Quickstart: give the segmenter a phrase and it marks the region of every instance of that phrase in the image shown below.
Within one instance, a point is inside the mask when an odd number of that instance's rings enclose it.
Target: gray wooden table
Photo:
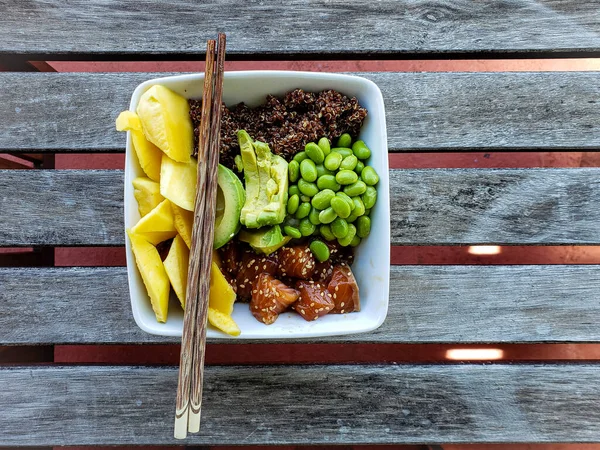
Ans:
[[[220,29],[228,33],[229,59],[309,59],[563,57],[600,55],[600,10],[595,1],[383,1],[360,5],[341,1],[291,1],[277,7],[264,3],[227,0],[200,4],[189,0],[124,2],[1,1],[0,6],[0,64],[12,71],[0,73],[0,151],[15,154],[97,153],[124,152],[123,136],[114,131],[114,117],[127,106],[133,88],[156,73],[32,73],[28,60],[126,60],[203,59],[201,43]],[[494,442],[600,442],[600,363],[559,362],[539,364],[394,364],[207,366],[202,432],[185,442],[196,444],[372,444]],[[390,152],[596,151],[600,145],[600,76],[596,73],[366,73],[384,92]],[[593,265],[535,265],[531,266],[391,266],[390,316],[376,333],[318,341],[322,343],[600,343],[600,267]],[[392,245],[600,245],[600,174],[597,168],[565,169],[488,169],[391,170]],[[0,366],[0,446],[119,445],[181,444],[172,438],[176,367],[39,364]],[[0,346],[76,344],[170,344],[177,340],[146,335],[136,327],[130,311],[125,267],[0,267]],[[0,170],[0,247],[124,246],[122,170],[53,170],[46,165],[40,170]]]

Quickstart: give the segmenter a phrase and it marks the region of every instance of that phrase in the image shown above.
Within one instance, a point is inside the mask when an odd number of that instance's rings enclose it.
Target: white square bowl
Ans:
[[[348,314],[329,315],[308,323],[297,314],[290,312],[282,314],[274,324],[266,325],[257,321],[251,314],[247,304],[237,302],[232,316],[241,329],[241,336],[232,338],[209,326],[207,333],[208,338],[259,339],[266,340],[308,338],[355,334],[374,330],[382,324],[387,314],[389,295],[390,247],[390,215],[388,155],[384,103],[380,89],[371,81],[361,77],[339,74],[284,71],[244,71],[225,73],[223,100],[228,107],[243,102],[252,107],[263,103],[268,94],[280,96],[296,88],[316,92],[328,89],[334,89],[350,97],[356,97],[361,105],[369,111],[359,137],[366,142],[373,153],[368,163],[375,168],[380,177],[377,202],[371,213],[372,223],[371,233],[356,249],[352,269],[360,289],[361,311]],[[129,239],[126,235],[126,248],[127,268],[132,310],[136,322],[141,329],[151,334],[167,336],[182,336],[183,312],[173,294],[169,305],[168,321],[163,324],[157,322],[141,277],[137,269]],[[187,98],[201,98],[204,74],[190,74],[153,79],[140,84],[133,93],[130,104],[130,110],[135,111],[141,95],[154,84],[161,84]],[[133,194],[132,180],[144,175],[133,150],[131,138],[128,132],[126,149],[124,205],[126,229],[133,227],[140,219],[136,201]]]

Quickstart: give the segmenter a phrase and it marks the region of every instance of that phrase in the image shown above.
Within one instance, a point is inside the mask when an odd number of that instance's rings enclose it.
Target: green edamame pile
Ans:
[[[371,227],[370,213],[377,200],[376,186],[379,181],[379,176],[373,167],[367,164],[372,152],[362,140],[352,141],[351,136],[346,133],[341,135],[333,147],[325,136],[316,143],[312,142],[307,144],[304,150],[296,154],[288,166],[289,176],[287,215],[284,225],[285,234],[295,239],[312,236],[318,236],[326,241],[336,240],[342,246],[356,246],[369,235]],[[316,239],[311,242],[310,248],[317,259],[323,261],[329,259],[329,250],[322,240]]]

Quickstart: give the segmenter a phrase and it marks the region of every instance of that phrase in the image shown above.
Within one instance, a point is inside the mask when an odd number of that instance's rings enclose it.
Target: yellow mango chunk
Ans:
[[[141,167],[149,178],[155,181],[159,181],[161,161],[162,153],[159,148],[147,140],[142,129],[142,125],[139,116],[130,110],[121,112],[116,121],[116,129],[119,131],[130,131],[134,149]]]
[[[145,137],[160,149],[172,159],[178,162],[186,163],[190,161],[193,150],[193,128],[189,112],[189,105],[187,99],[161,85],[154,85],[141,96],[136,110],[141,122]]]
[[[170,287],[169,280],[162,261],[156,248],[143,237],[136,234],[128,230],[128,233],[138,269],[140,273],[145,286],[150,297],[152,307],[158,322],[166,322],[168,313],[168,307]]]
[[[184,209],[190,211],[194,211],[197,179],[197,161],[193,158],[187,163],[176,162],[167,156],[163,154],[161,165],[160,194],[164,197],[170,200],[171,202]]]
[[[191,248],[192,235],[193,223],[193,212],[184,209],[180,207],[173,203],[171,203],[172,210],[173,214],[174,225],[178,233],[186,244],[188,248]]]
[[[155,245],[163,241],[174,237],[177,233],[174,225],[172,212],[169,200],[164,200],[142,218],[130,231],[143,237],[151,243]]]
[[[186,291],[189,262],[189,250],[181,236],[177,235],[172,242],[169,252],[164,262],[164,266],[172,287],[176,294],[183,308],[185,309]]]
[[[218,329],[232,336],[239,336],[241,332],[238,326],[231,316],[223,313],[213,308],[209,307],[208,312],[208,319],[209,323]]]
[[[138,209],[142,218],[164,200],[164,198],[160,193],[160,188],[159,183],[152,180],[146,177],[139,177],[134,179],[132,183],[134,188],[134,197],[136,198],[138,205]]]
[[[222,273],[216,262],[212,261],[211,266],[210,295],[209,300],[209,307],[213,308],[224,314],[229,315],[233,312],[234,304],[236,297],[235,292]]]

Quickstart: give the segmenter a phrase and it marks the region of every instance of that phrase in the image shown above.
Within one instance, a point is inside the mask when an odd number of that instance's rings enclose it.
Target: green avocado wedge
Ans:
[[[288,182],[288,163],[281,157],[272,153],[269,147],[265,142],[253,141],[246,131],[240,129],[237,133],[243,167],[246,190],[246,199],[241,211],[240,220],[245,227],[253,229],[282,223],[285,217],[286,209]]]
[[[257,253],[268,255],[274,252],[286,244],[291,240],[291,236],[283,236],[279,225],[275,225],[271,227],[265,227],[255,230],[241,230],[238,237],[240,241],[248,243]]]
[[[228,242],[237,234],[241,227],[240,220],[241,211],[246,199],[246,194],[242,183],[235,173],[219,163],[218,170],[218,182],[214,236],[214,248],[218,249]]]

